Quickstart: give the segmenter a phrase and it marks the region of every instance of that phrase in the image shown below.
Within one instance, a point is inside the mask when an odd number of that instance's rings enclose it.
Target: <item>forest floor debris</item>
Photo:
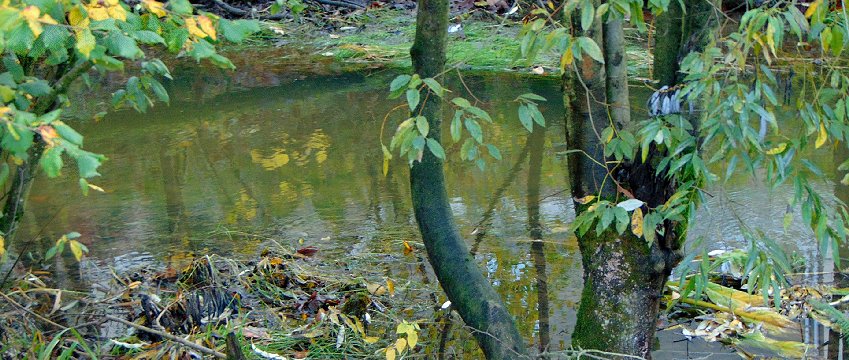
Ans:
[[[202,256],[182,268],[146,269],[127,274],[111,273],[111,281],[92,285],[91,291],[72,291],[53,288],[52,272],[34,269],[16,277],[1,294],[7,301],[0,302],[0,359],[49,358],[187,359],[205,357],[223,358],[233,353],[245,354],[250,358],[285,359],[312,358],[348,358],[385,357],[387,352],[400,354],[437,351],[436,345],[417,341],[430,328],[444,321],[446,310],[440,308],[441,303],[410,300],[417,295],[389,279],[374,278],[322,265],[310,258],[319,250],[312,246],[290,251],[279,247],[248,261],[238,261],[217,256]]]

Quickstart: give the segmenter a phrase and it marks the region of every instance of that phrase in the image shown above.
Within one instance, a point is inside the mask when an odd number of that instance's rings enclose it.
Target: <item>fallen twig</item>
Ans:
[[[10,303],[29,314],[44,322],[53,326],[64,330],[68,330],[68,327],[61,325],[50,320],[28,309],[15,301],[4,293],[0,292],[0,296],[4,298]]]
[[[141,325],[110,315],[105,315],[106,319],[113,321],[153,334],[157,335],[203,353],[205,354],[214,356],[217,358],[227,359],[226,355],[215,350],[191,342],[181,338],[165,332],[157,330]]]

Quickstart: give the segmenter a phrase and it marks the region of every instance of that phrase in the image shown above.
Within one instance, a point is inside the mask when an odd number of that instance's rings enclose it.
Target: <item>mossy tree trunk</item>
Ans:
[[[670,224],[664,224],[668,231],[651,246],[628,231],[620,235],[611,229],[597,235],[593,229],[578,238],[584,272],[584,285],[575,328],[572,337],[574,346],[650,358],[663,285],[666,279],[680,258],[679,252],[682,235]],[[577,63],[577,74],[563,86],[574,90],[574,94],[567,99],[574,111],[567,118],[567,139],[570,149],[581,151],[571,153],[568,159],[572,194],[575,199],[597,194],[608,200],[625,199],[625,193],[617,189],[616,183],[652,208],[665,201],[674,191],[674,184],[656,177],[650,161],[645,164],[622,164],[613,171],[613,166],[606,167],[599,135],[606,126],[626,127],[630,122],[630,107],[628,102],[627,67],[624,55],[624,35],[621,21],[613,20],[603,24],[597,18],[594,26],[581,35],[593,38],[604,50],[605,65],[598,63],[586,56]],[[576,203],[576,209],[579,214],[587,210],[586,206]]]
[[[485,277],[470,254],[468,246],[460,236],[453,219],[446,190],[442,162],[426,149],[422,161],[414,163],[410,173],[412,198],[414,211],[430,262],[443,290],[466,324],[473,329],[473,334],[488,359],[514,359],[526,356],[526,348],[512,317],[507,311],[499,296]],[[448,0],[418,0],[416,33],[411,52],[414,69],[422,78],[437,77],[442,73],[445,64],[448,20]],[[422,93],[423,102],[416,111],[427,118],[431,129],[440,129],[442,110],[440,101],[434,96]],[[431,131],[428,136],[439,142],[441,137],[439,131]]]
[[[678,1],[671,1],[668,7],[668,11],[656,17],[656,42],[653,53],[654,60],[653,71],[653,76],[660,86],[673,86],[683,82],[683,77],[679,70],[680,61],[689,53],[693,51],[699,51],[709,41],[711,32],[718,27],[722,16],[720,10],[722,6],[722,0],[683,0],[685,7],[683,9]]]

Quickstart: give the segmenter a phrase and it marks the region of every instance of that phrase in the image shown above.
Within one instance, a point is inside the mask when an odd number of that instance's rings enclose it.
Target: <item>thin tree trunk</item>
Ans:
[[[619,19],[611,19],[603,25],[604,31],[604,42],[605,66],[607,79],[606,84],[606,92],[607,98],[610,108],[610,115],[617,126],[623,127],[630,123],[630,110],[627,67],[627,61],[625,51],[625,42],[623,26],[623,20]]]
[[[468,247],[457,231],[449,205],[445,184],[442,162],[426,149],[420,163],[416,162],[410,170],[412,200],[415,214],[430,262],[443,290],[466,324],[473,329],[473,333],[487,359],[513,359],[526,356],[526,347],[518,332],[513,319],[504,306],[500,298],[470,255]],[[423,78],[440,76],[446,60],[445,50],[447,39],[448,13],[448,0],[419,0],[415,40],[411,52],[414,69]],[[422,95],[423,103],[418,110],[426,117],[432,130],[428,136],[440,141],[441,105],[438,99],[429,97],[425,91]]]

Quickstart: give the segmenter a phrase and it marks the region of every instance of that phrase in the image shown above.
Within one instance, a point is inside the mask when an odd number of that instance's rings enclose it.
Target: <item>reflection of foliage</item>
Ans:
[[[297,156],[298,160],[297,162],[299,166],[305,166],[309,160],[309,156],[314,152],[316,161],[319,165],[323,163],[327,160],[327,150],[330,144],[330,138],[325,134],[321,128],[318,128],[310,135],[304,147],[304,151],[301,156]]]
[[[227,223],[234,224],[241,220],[250,221],[256,219],[258,202],[249,195],[246,190],[242,189],[239,193],[239,197],[227,217]]]
[[[250,154],[253,162],[261,165],[264,169],[269,170],[274,170],[279,168],[289,163],[290,159],[289,155],[285,154],[284,149],[274,148],[272,155],[266,156],[262,155],[259,150],[255,149],[251,150]]]
[[[253,148],[250,152],[252,162],[261,166],[265,169],[271,171],[282,167],[289,163],[291,159],[295,159],[297,166],[304,167],[308,165],[310,157],[314,155],[316,163],[320,165],[326,161],[328,156],[327,151],[330,145],[330,138],[319,128],[312,132],[304,144],[302,151],[295,150],[291,151],[291,155],[287,154],[286,149],[278,147],[272,149],[272,154],[267,156],[263,155],[261,151]],[[289,135],[284,133],[281,142],[284,145],[289,145],[294,142]]]

